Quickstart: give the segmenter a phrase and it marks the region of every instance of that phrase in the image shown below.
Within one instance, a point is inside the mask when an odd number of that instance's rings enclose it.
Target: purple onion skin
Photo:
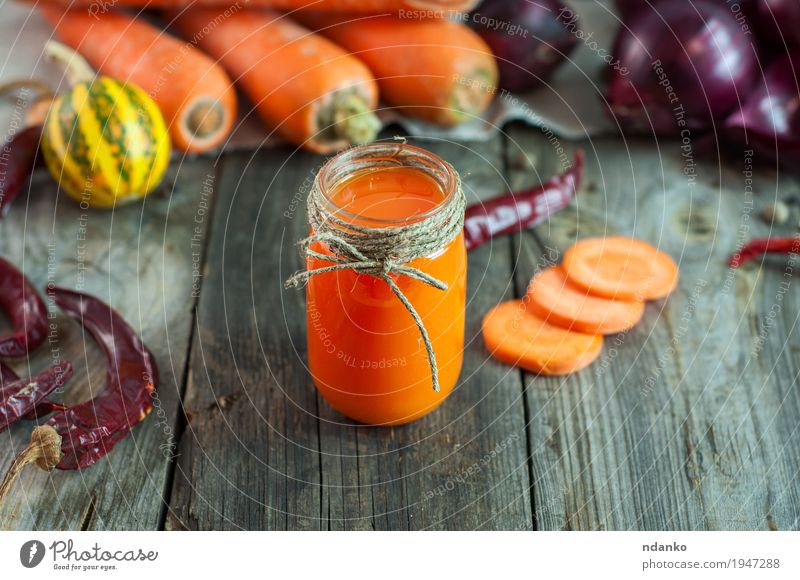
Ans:
[[[616,0],[615,3],[617,8],[617,12],[624,18],[630,17],[633,12],[643,8],[649,8],[645,1],[646,0]]]
[[[647,0],[615,0],[615,4],[618,12],[624,19],[632,15],[632,13],[642,8],[652,10],[651,6],[647,5]],[[753,4],[762,2],[765,0],[712,0],[719,4],[728,6],[732,10],[732,4],[738,4],[743,13],[749,16],[754,9]],[[675,2],[675,0],[649,0],[651,5],[655,5],[661,2]],[[679,1],[688,3],[691,0],[681,0]]]
[[[524,0],[484,0],[469,17],[470,26],[483,38],[495,54],[500,73],[499,86],[510,91],[521,92],[529,90],[546,81],[549,76],[566,58],[580,41],[575,34],[578,24],[576,16],[563,4],[557,0],[538,0],[531,2]],[[494,31],[495,23],[504,23]]]
[[[800,163],[800,77],[800,50],[789,55],[785,55],[769,66],[764,74],[748,96],[740,111],[736,112],[726,120],[725,127],[732,142],[754,151],[761,160],[766,159],[797,170]]]
[[[660,1],[654,10],[637,11],[620,30],[615,43],[614,55],[622,65],[609,71],[607,98],[611,111],[624,131],[645,132],[668,136],[680,134],[684,130],[702,130],[710,128],[713,122],[725,118],[743,101],[759,73],[753,46],[754,37],[746,33],[729,8],[715,0],[694,0],[691,2]],[[682,106],[684,112],[675,111]]]
[[[760,36],[767,45],[776,50],[782,50],[785,55],[787,45],[790,50],[800,47],[800,2],[796,0],[758,0],[756,14]]]

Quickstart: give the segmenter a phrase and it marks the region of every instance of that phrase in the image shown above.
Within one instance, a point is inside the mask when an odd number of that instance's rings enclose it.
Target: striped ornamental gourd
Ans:
[[[160,182],[168,165],[170,154],[170,141],[164,119],[156,104],[143,90],[132,84],[101,76],[91,81],[77,84],[54,100],[45,123],[42,139],[43,154],[49,171],[68,195],[87,207],[109,207],[140,199],[152,191]]]

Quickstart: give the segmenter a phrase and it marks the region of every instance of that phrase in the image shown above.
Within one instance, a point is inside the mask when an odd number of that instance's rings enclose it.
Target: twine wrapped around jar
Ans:
[[[419,330],[427,352],[434,391],[439,391],[438,367],[432,343],[420,315],[393,279],[392,275],[409,277],[440,290],[447,290],[447,284],[418,269],[406,265],[411,261],[431,255],[445,248],[462,232],[466,202],[460,181],[454,171],[457,180],[453,198],[445,201],[442,206],[418,219],[409,218],[409,223],[390,227],[368,227],[355,224],[336,215],[338,208],[332,207],[322,192],[318,174],[307,200],[308,218],[312,234],[298,243],[303,255],[330,263],[330,266],[297,272],[285,282],[287,288],[305,285],[312,276],[343,270],[350,270],[382,279],[409,312]],[[387,167],[392,165],[390,160],[402,150],[404,144],[385,144],[389,153]],[[331,253],[327,254],[316,251],[311,247],[316,243],[324,244]]]

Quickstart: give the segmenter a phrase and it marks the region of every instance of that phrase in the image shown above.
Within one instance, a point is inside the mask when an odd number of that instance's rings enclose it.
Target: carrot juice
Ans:
[[[466,287],[466,253],[463,234],[459,234],[440,249],[406,264],[446,284],[447,288],[442,290],[402,274],[390,273],[391,278],[412,305],[424,323],[438,364],[439,393],[432,388],[432,369],[420,331],[411,314],[384,279],[347,269],[323,273],[309,278],[307,293],[308,363],[316,387],[336,410],[358,421],[369,424],[392,425],[412,421],[430,412],[443,402],[457,382],[463,357]],[[329,161],[317,177],[317,186],[336,217],[346,224],[371,228],[391,228],[423,220],[450,204],[459,182],[452,168],[436,156],[424,150],[404,145],[401,154],[385,156],[379,153],[387,148],[367,145],[343,153]],[[315,270],[331,264],[311,255],[307,260],[307,270]],[[315,242],[312,250],[330,256],[330,249],[321,242]]]

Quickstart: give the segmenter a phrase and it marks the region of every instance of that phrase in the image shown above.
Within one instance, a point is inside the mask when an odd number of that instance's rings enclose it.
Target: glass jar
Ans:
[[[308,367],[318,390],[337,411],[362,423],[391,426],[419,419],[440,405],[455,386],[462,366],[465,323],[466,279],[466,251],[462,233],[437,252],[406,264],[448,284],[445,291],[403,275],[391,274],[393,280],[418,312],[428,332],[438,364],[440,391],[433,390],[432,373],[422,335],[412,316],[383,279],[347,269],[310,276],[307,288]],[[327,209],[341,220],[365,227],[392,228],[423,220],[444,209],[455,200],[460,182],[452,167],[436,155],[418,147],[395,143],[374,143],[347,150],[328,161],[318,173],[316,184]],[[308,271],[330,266],[329,262],[308,256]],[[315,243],[311,249],[330,256],[330,250],[323,243]]]

